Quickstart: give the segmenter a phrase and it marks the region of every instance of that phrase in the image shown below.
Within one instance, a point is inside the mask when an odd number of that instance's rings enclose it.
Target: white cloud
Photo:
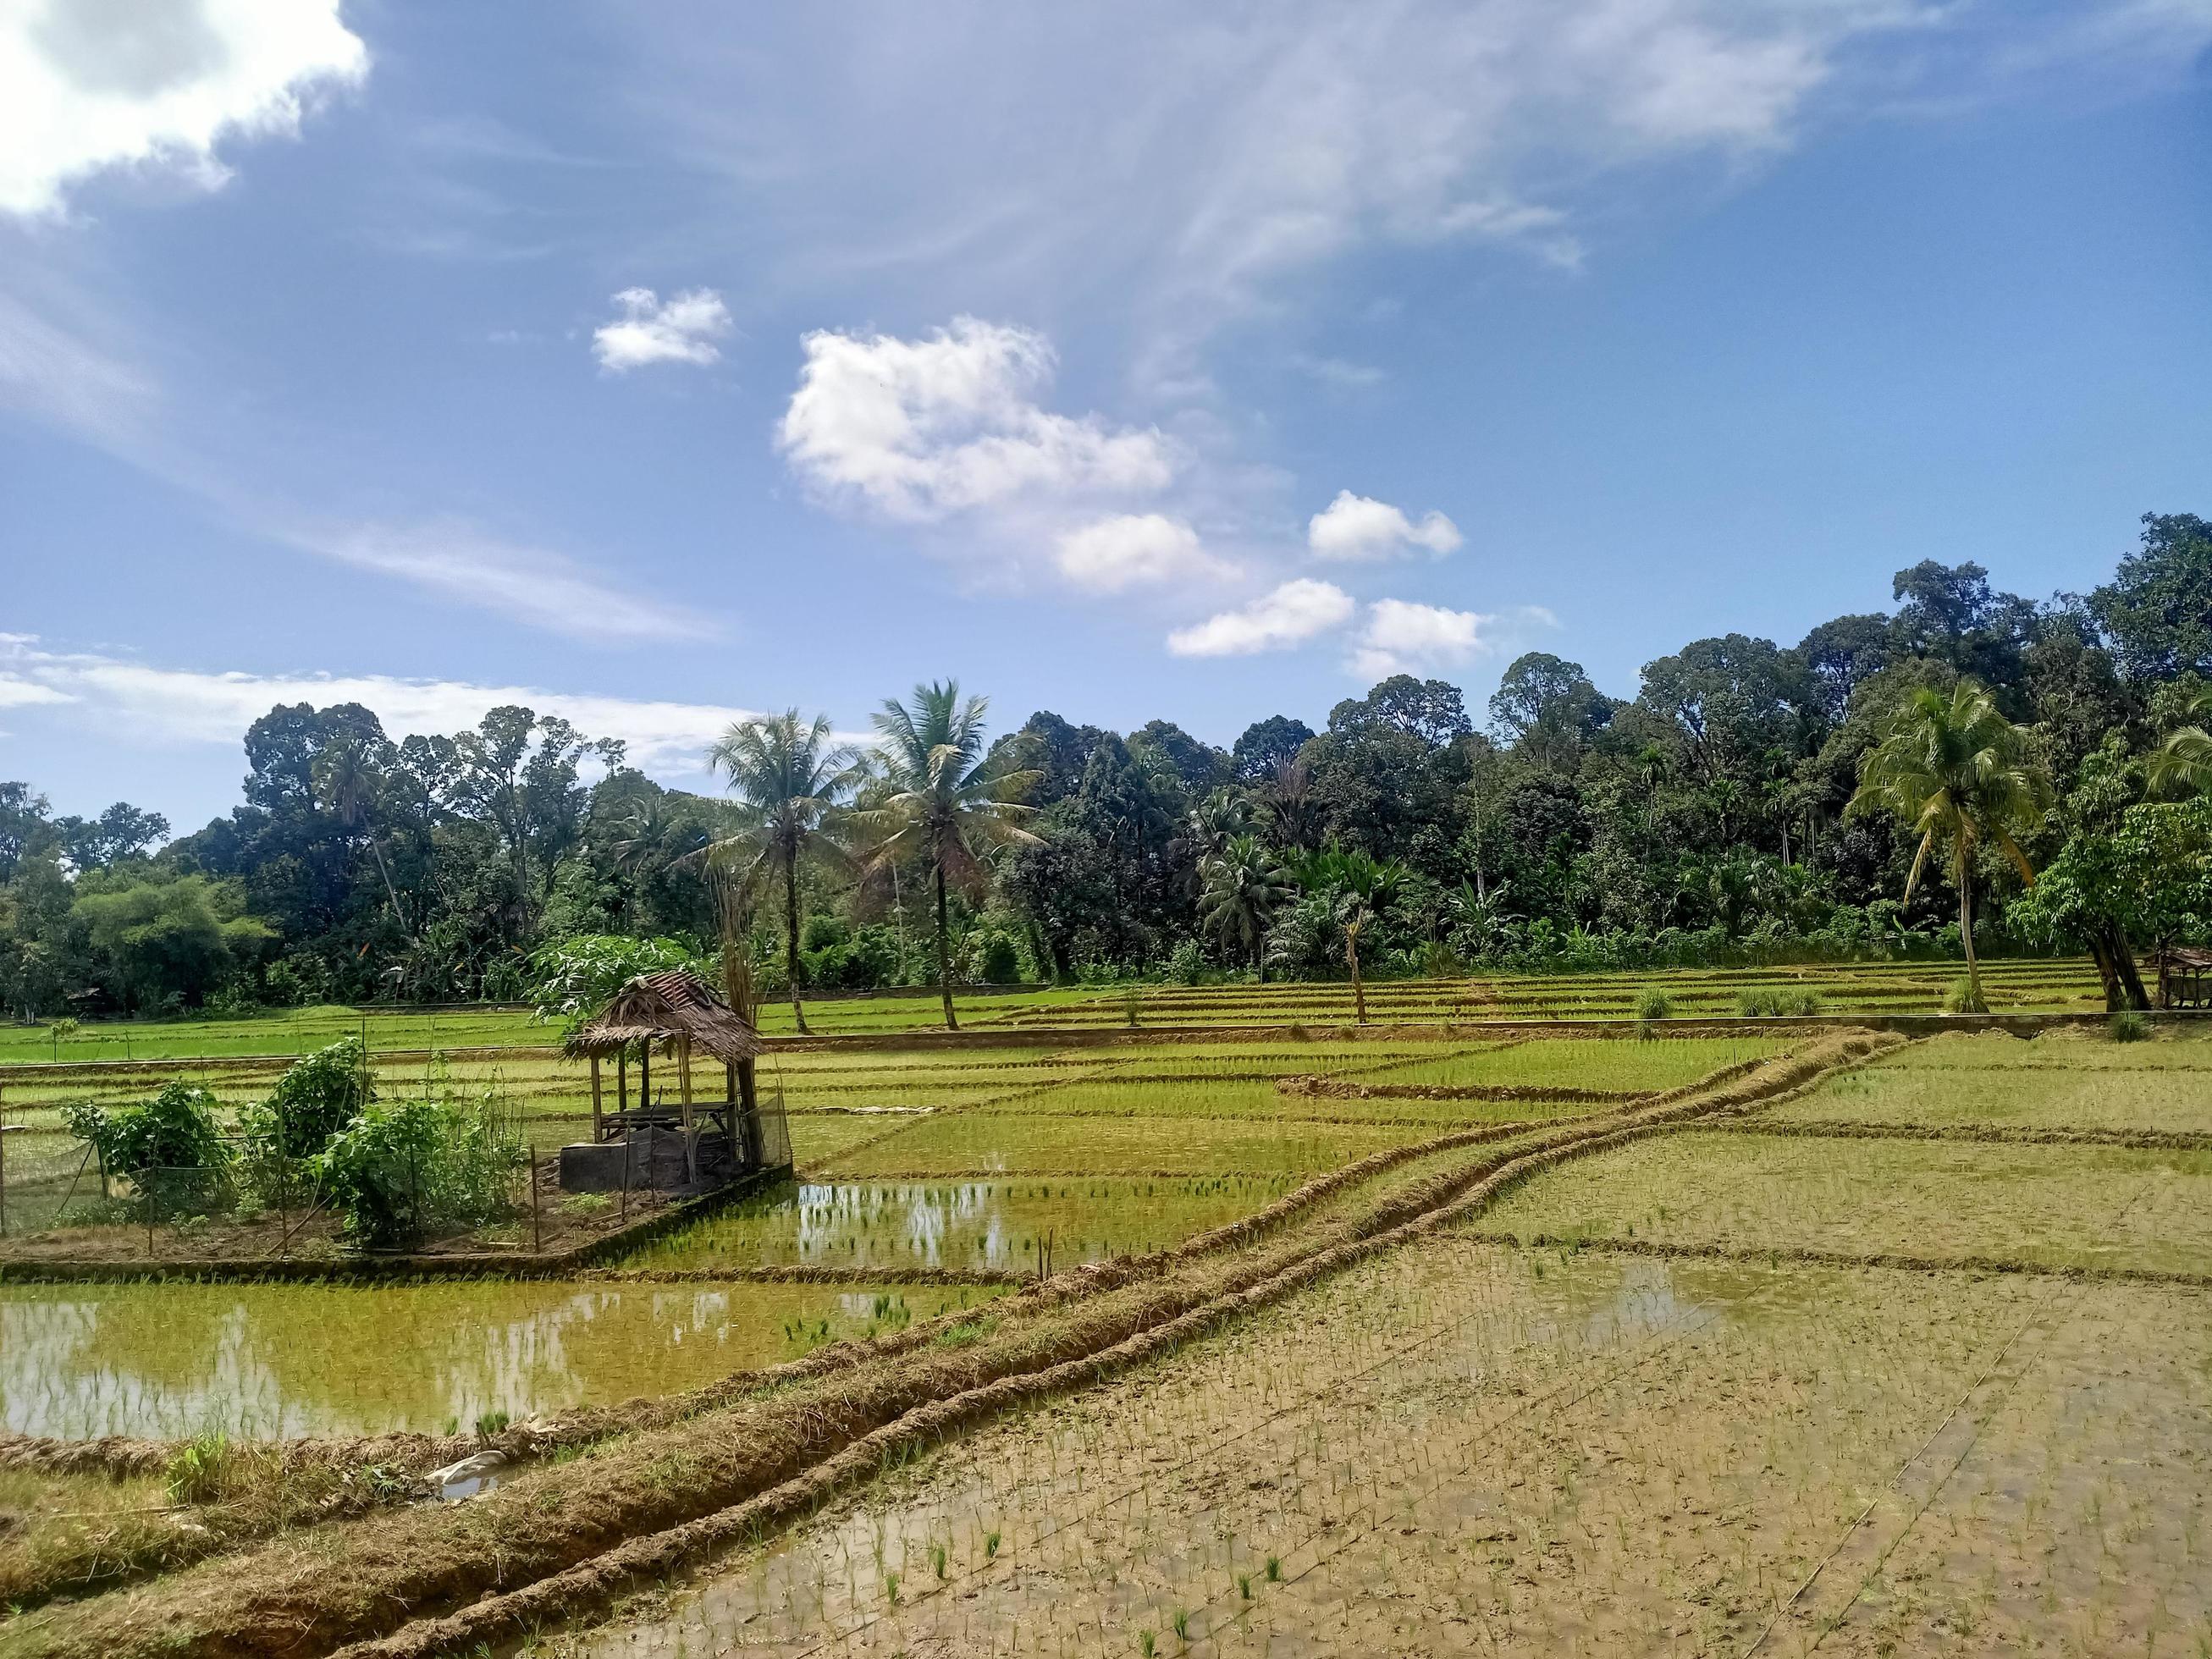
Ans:
[[[702,288],[677,293],[663,302],[652,289],[634,286],[612,296],[622,315],[593,331],[593,349],[603,368],[613,374],[664,362],[706,366],[718,361],[720,350],[714,343],[731,332],[731,315],[719,292]]]
[[[1385,598],[1369,605],[1364,623],[1355,639],[1347,665],[1353,674],[1371,681],[1403,672],[1430,673],[1460,665],[1492,649],[1482,631],[1494,618],[1472,612]]]
[[[1039,499],[1063,500],[1156,493],[1171,483],[1177,465],[1174,449],[1158,430],[1114,428],[1096,414],[1075,417],[1046,410],[1036,400],[1051,382],[1056,362],[1048,340],[1034,331],[963,317],[919,340],[823,330],[804,336],[805,365],[776,439],[790,466],[808,486],[833,501],[858,503],[894,520],[923,524],[968,510]]]
[[[77,719],[97,722],[102,731],[149,743],[238,744],[251,722],[278,703],[357,702],[376,712],[390,735],[447,733],[472,726],[490,708],[514,703],[567,719],[590,736],[624,738],[632,761],[647,771],[688,775],[703,773],[705,749],[732,721],[748,718],[750,711],[721,706],[558,692],[541,687],[364,675],[210,672],[165,668],[105,655],[48,652],[32,636],[0,635],[0,706],[65,706]]]
[[[1462,545],[1462,538],[1453,522],[1440,512],[1431,511],[1416,525],[1400,507],[1344,490],[1308,524],[1308,545],[1315,557],[1335,561],[1363,561],[1380,559],[1421,548],[1440,557]]]
[[[1061,574],[1075,586],[1096,592],[1115,592],[1134,586],[1218,577],[1229,574],[1231,568],[1206,551],[1196,532],[1184,522],[1157,514],[1117,515],[1099,520],[1063,533],[1057,543],[1056,563]]]
[[[1291,647],[1344,623],[1354,614],[1354,603],[1348,594],[1331,583],[1297,578],[1242,607],[1219,613],[1201,623],[1170,634],[1167,644],[1172,654],[1188,657],[1243,655]]]
[[[10,0],[0,4],[0,211],[33,216],[59,211],[69,186],[107,167],[151,166],[178,173],[204,188],[216,188],[229,176],[216,149],[226,137],[295,132],[307,100],[324,87],[359,82],[369,67],[367,49],[341,21],[339,0]]]
[[[648,599],[596,578],[556,552],[505,540],[459,520],[436,520],[416,524],[294,527],[274,532],[290,544],[348,565],[399,579],[441,597],[497,613],[528,625],[580,640],[617,642],[709,638],[717,630],[696,612]]]

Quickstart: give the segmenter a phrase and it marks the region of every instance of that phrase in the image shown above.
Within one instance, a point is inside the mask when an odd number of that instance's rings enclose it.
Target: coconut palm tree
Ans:
[[[1042,775],[1035,770],[1003,770],[985,755],[983,738],[988,700],[977,695],[961,699],[956,681],[916,685],[910,704],[890,699],[872,719],[879,737],[872,762],[889,793],[854,820],[871,837],[867,864],[870,872],[890,872],[901,857],[919,855],[927,860],[933,890],[938,976],[946,1029],[957,1029],[951,994],[947,907],[949,886],[978,896],[988,885],[988,854],[1008,847],[1043,845],[1040,838],[1019,826],[1036,811],[1019,799]]]
[[[1862,760],[1859,786],[1846,811],[1889,811],[1920,838],[1905,891],[1908,902],[1935,848],[1944,843],[1950,850],[1972,1002],[1977,1011],[1984,1008],[1973,946],[1972,861],[1977,847],[1990,842],[2002,850],[2032,886],[2035,874],[2016,838],[2037,827],[2051,802],[2050,780],[2025,731],[2007,720],[1980,684],[1967,678],[1947,694],[1926,686],[1915,690],[1892,715],[1885,736]]]
[[[854,863],[840,835],[841,803],[855,781],[854,752],[834,743],[827,716],[803,719],[796,708],[734,724],[709,750],[710,768],[724,775],[738,805],[742,821],[734,833],[712,842],[704,850],[708,869],[735,902],[723,905],[726,954],[744,950],[737,927],[764,880],[780,876],[785,909],[787,969],[796,1030],[808,1033],[801,998],[798,871],[804,861],[844,871]]]
[[[1201,926],[1229,945],[1239,947],[1259,965],[1263,981],[1266,965],[1260,949],[1262,939],[1278,911],[1296,895],[1296,886],[1279,860],[1250,833],[1232,835],[1218,851],[1207,856],[1201,867],[1203,891],[1200,909]]]

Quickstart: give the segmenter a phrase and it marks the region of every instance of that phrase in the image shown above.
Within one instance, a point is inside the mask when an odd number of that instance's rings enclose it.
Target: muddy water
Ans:
[[[1159,1249],[1263,1207],[1298,1184],[1294,1177],[1224,1176],[1128,1180],[1024,1178],[793,1184],[669,1237],[623,1265],[649,1267],[781,1265],[834,1266],[887,1271],[919,1267],[1028,1272],[1036,1269],[1040,1249],[1049,1240],[1054,1267]]]
[[[862,1335],[989,1297],[985,1290],[763,1285],[610,1286],[472,1281],[380,1287],[158,1285],[0,1287],[0,1426],[15,1431],[74,1438],[112,1434],[177,1437],[217,1427],[234,1436],[288,1436],[468,1428],[482,1413],[505,1412],[518,1421],[538,1412],[691,1389],[736,1370],[788,1360],[829,1340]]]

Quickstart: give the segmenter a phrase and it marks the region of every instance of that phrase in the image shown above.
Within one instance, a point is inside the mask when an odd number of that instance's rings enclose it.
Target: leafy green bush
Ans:
[[[77,1103],[64,1108],[63,1117],[71,1133],[92,1143],[109,1172],[134,1176],[150,1170],[197,1166],[220,1167],[229,1157],[215,1115],[220,1104],[212,1091],[178,1081],[169,1084],[150,1100],[108,1111],[92,1103]]]
[[[1640,1021],[1666,1019],[1674,1017],[1675,1006],[1671,995],[1662,987],[1654,985],[1644,988],[1638,994],[1634,1006],[1635,1017]]]
[[[241,1116],[241,1127],[250,1138],[280,1151],[286,1158],[304,1158],[315,1155],[372,1100],[374,1092],[362,1039],[352,1036],[322,1049],[288,1070],[268,1100],[249,1108]]]
[[[2124,1010],[2113,1014],[2108,1022],[2107,1034],[2110,1040],[2116,1042],[2130,1042],[2145,1040],[2150,1034],[2150,1021],[2146,1014],[2138,1010]]]
[[[106,1171],[125,1176],[166,1209],[202,1213],[218,1204],[224,1192],[230,1152],[216,1119],[219,1103],[212,1091],[179,1081],[169,1084],[150,1100],[108,1111],[91,1103],[76,1103],[63,1108],[64,1121],[71,1133],[94,1145]]]
[[[340,1216],[346,1237],[371,1249],[402,1248],[442,1227],[477,1225],[512,1210],[511,1176],[527,1157],[494,1097],[472,1103],[439,1098],[390,1103],[371,1101],[309,1164],[310,1170]]]

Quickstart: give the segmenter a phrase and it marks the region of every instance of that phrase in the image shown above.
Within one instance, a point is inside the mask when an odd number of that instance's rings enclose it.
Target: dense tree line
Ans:
[[[982,702],[942,684],[884,706],[872,750],[838,750],[823,724],[793,714],[736,731],[714,752],[729,799],[665,790],[627,765],[623,748],[523,708],[495,709],[473,732],[393,742],[365,708],[278,707],[250,728],[243,803],[225,817],[155,850],[168,826],[120,803],[94,820],[54,817],[26,785],[0,785],[0,996],[20,1013],[516,994],[546,945],[585,935],[677,939],[698,951],[742,935],[744,966],[764,990],[1137,974],[1448,972],[1462,964],[1617,967],[1962,950],[2086,949],[2096,955],[2116,1005],[2141,996],[2133,957],[2150,944],[2203,939],[2212,922],[2212,525],[2178,514],[2145,517],[2137,546],[2091,592],[2035,602],[1994,587],[1982,566],[1924,561],[1895,574],[1893,610],[1825,621],[1790,647],[1736,633],[1698,640],[1645,665],[1633,700],[1607,697],[1574,661],[1534,652],[1510,665],[1479,726],[1456,685],[1401,674],[1335,706],[1319,732],[1285,714],[1257,720],[1224,750],[1160,719],[1124,734],[1041,712],[986,744]]]

